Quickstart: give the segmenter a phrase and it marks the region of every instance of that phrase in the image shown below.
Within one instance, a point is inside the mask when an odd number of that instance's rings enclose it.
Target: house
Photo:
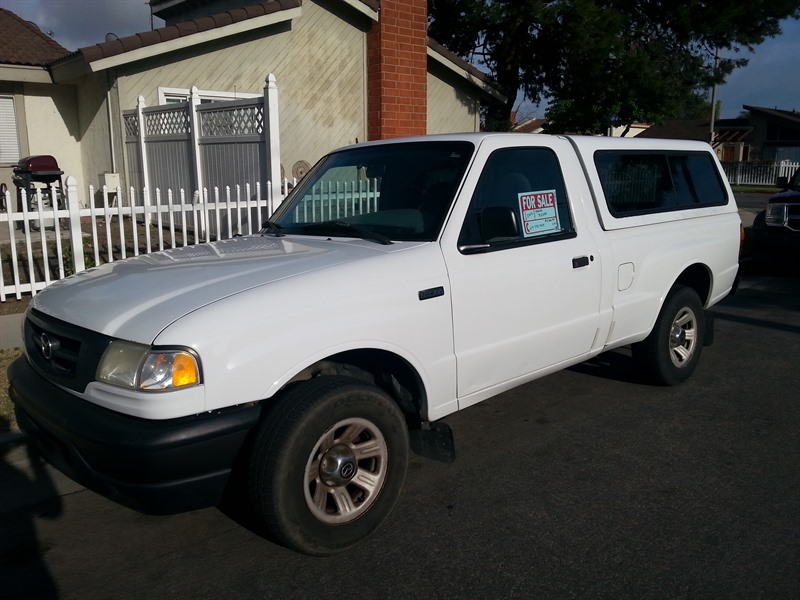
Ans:
[[[764,161],[769,162],[800,161],[800,114],[794,111],[772,109],[748,105],[742,106],[748,112],[748,116],[734,119],[717,119],[714,124],[714,148],[721,162],[741,162]],[[709,141],[711,132],[709,119],[667,120],[661,125],[653,126],[641,133],[640,137],[652,138],[689,139]]]
[[[748,105],[742,107],[749,112],[749,123],[752,128],[752,144],[751,160],[757,160],[781,162],[785,160],[796,162],[800,161],[800,114],[795,111],[773,109]]]
[[[539,118],[531,118],[518,123],[513,123],[511,131],[521,133],[545,133],[545,128],[549,122],[547,119]],[[611,137],[620,137],[624,133],[626,137],[635,137],[650,127],[650,124],[634,123],[628,127],[624,126],[610,128],[607,133]]]
[[[203,103],[262,95],[266,76],[274,73],[279,91],[279,120],[282,171],[288,176],[302,172],[326,152],[346,144],[393,136],[479,130],[480,104],[503,99],[485,75],[427,37],[427,0],[370,0],[270,0],[246,5],[233,1],[171,0],[153,3],[153,10],[165,15],[166,25],[159,29],[96,44],[65,55],[61,50],[41,59],[35,67],[41,88],[28,93],[19,76],[3,67],[1,85],[14,87],[17,131],[28,130],[28,144],[20,144],[20,153],[53,153],[67,174],[76,175],[83,186],[104,184],[104,173],[119,173],[123,187],[129,185],[136,167],[124,151],[125,129],[123,112],[135,108],[140,96],[148,106],[185,101],[194,85],[198,89]],[[46,109],[63,122],[46,135],[31,135]]]
[[[512,131],[520,133],[543,133],[544,127],[548,122],[546,119],[538,118],[533,118],[522,121],[524,122],[513,124]]]
[[[58,86],[53,84],[47,65],[71,53],[31,23],[24,21],[10,11],[0,8],[0,118],[0,182],[11,188],[12,169],[20,158],[34,154],[58,154],[62,161],[59,166],[69,168],[73,172],[81,172],[81,160],[72,160],[79,150],[71,134],[78,129],[78,115],[75,91],[72,86]]]

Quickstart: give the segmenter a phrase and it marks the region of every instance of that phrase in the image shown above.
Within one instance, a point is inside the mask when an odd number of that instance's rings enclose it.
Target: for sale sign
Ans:
[[[531,237],[560,231],[560,227],[557,206],[556,190],[547,190],[518,193],[524,237]]]

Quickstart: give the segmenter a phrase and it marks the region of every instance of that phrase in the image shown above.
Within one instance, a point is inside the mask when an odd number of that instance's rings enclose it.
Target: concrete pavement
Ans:
[[[86,489],[31,453],[26,442],[27,438],[26,434],[19,432],[0,433],[0,506],[0,515],[26,507],[34,506],[57,496],[62,496]]]
[[[0,316],[0,349],[8,349],[21,347],[22,341],[21,329],[24,315],[23,312],[13,314]],[[7,302],[18,302],[15,300],[10,300]]]

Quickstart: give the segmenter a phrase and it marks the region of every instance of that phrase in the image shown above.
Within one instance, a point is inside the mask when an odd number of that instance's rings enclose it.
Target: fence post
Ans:
[[[267,180],[272,183],[268,204],[268,212],[277,208],[275,201],[276,196],[281,202],[283,197],[281,187],[279,114],[278,109],[278,91],[275,74],[269,73],[265,80],[264,93],[264,132],[268,155],[268,161],[266,168]]]
[[[199,126],[200,120],[197,109],[201,103],[200,95],[197,86],[192,86],[190,96],[189,106],[191,123],[191,136],[192,152],[194,172],[194,188],[198,190],[202,190],[204,186],[202,165],[199,140],[201,135]]]
[[[137,101],[137,105],[136,109],[139,126],[139,139],[138,141],[140,154],[142,177],[141,184],[143,190],[150,189],[149,172],[147,155],[146,132],[146,125],[143,110],[146,106],[144,97],[140,95]],[[144,212],[144,224],[148,227],[151,223],[151,216],[148,212]]]
[[[67,207],[69,215],[70,239],[74,272],[77,273],[85,270],[85,261],[83,247],[83,240],[81,226],[80,207],[77,182],[76,177],[69,175],[66,180],[66,193]]]

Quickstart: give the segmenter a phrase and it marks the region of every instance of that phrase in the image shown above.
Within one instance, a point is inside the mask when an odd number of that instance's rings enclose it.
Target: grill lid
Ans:
[[[17,165],[14,169],[14,174],[22,174],[29,173],[33,175],[63,175],[55,158],[50,155],[35,155],[22,158],[18,161]]]

